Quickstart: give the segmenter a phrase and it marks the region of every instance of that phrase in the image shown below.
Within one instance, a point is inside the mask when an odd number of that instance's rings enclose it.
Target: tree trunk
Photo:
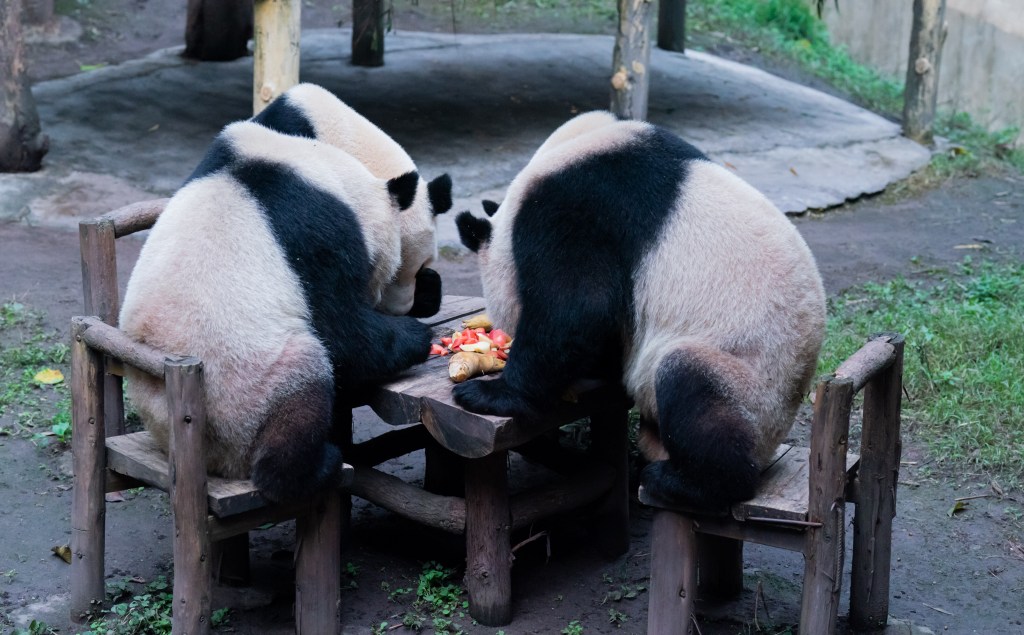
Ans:
[[[49,139],[41,132],[39,120],[27,75],[24,68],[22,35],[20,17],[22,9],[22,0],[5,0],[0,3],[0,172],[30,172],[40,169],[42,158],[49,148]]]
[[[945,16],[946,0],[913,0],[913,19],[908,66],[904,96],[903,129],[906,136],[922,144],[931,144],[933,137],[933,126],[936,108],[941,51],[945,37]]]
[[[650,37],[653,10],[652,0],[618,0],[619,21],[613,56],[613,74],[611,80],[611,111],[621,118],[643,120],[647,118],[649,79]]]
[[[230,61],[248,55],[247,43],[253,32],[253,0],[189,0],[187,10],[184,57],[205,61]]]
[[[23,17],[26,25],[33,26],[48,26],[54,22],[54,0],[24,0],[24,9]]]

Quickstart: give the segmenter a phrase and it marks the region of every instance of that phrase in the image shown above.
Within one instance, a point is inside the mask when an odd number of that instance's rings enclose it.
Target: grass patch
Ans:
[[[0,435],[31,438],[37,442],[51,437],[63,442],[70,440],[70,395],[65,380],[51,385],[34,379],[41,370],[58,369],[66,376],[69,371],[69,347],[58,334],[46,332],[43,327],[43,316],[20,303],[7,302],[0,305]]]
[[[133,587],[136,583],[129,580],[122,580],[108,584],[107,591],[108,598],[112,605],[103,612],[104,616],[90,622],[88,633],[107,635],[171,635],[173,598],[171,584],[162,576],[144,586],[143,593],[133,593]],[[228,625],[230,609],[222,608],[212,611],[210,623],[215,630]]]
[[[1000,476],[1010,486],[1021,487],[1020,465],[1024,464],[1024,263],[1000,264],[973,262],[967,257],[955,273],[917,281],[901,278],[882,284],[869,284],[860,289],[846,293],[830,302],[828,334],[819,365],[820,372],[829,372],[862,345],[868,333],[887,330],[900,331],[906,336],[904,418],[913,434],[926,443],[936,462],[955,469],[978,470]]]
[[[456,580],[456,573],[454,569],[445,567],[435,562],[426,562],[423,566],[415,587],[393,587],[387,582],[382,582],[381,587],[388,595],[389,602],[399,602],[415,593],[411,609],[400,615],[401,623],[392,625],[385,621],[371,627],[372,633],[384,633],[401,626],[418,632],[428,627],[438,634],[456,634],[464,632],[460,622],[466,619],[468,610],[468,602],[465,590]]]

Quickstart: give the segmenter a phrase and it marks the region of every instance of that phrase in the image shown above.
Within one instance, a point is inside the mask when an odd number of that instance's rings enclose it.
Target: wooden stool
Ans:
[[[737,593],[742,589],[742,541],[749,541],[801,552],[805,559],[800,626],[801,635],[831,635],[835,629],[844,560],[845,502],[855,503],[850,606],[850,623],[857,629],[884,627],[888,617],[891,531],[901,447],[899,438],[902,383],[903,338],[898,334],[877,335],[817,385],[810,449],[782,446],[764,476],[756,498],[733,506],[729,514],[718,516],[679,508],[651,498],[641,487],[640,501],[657,509],[653,519],[648,634],[684,635],[690,631],[700,572],[700,592]],[[853,396],[865,387],[860,457],[846,451]]]
[[[511,532],[554,514],[595,503],[602,549],[610,555],[619,555],[628,548],[628,402],[622,392],[597,384],[577,386],[578,401],[564,404],[537,420],[481,415],[465,411],[452,401],[447,357],[433,357],[373,392],[368,404],[386,422],[393,425],[421,424],[390,431],[353,447],[344,455],[355,467],[355,476],[349,492],[407,518],[444,531],[465,535],[467,556],[465,581],[472,617],[485,626],[500,626],[511,622]],[[589,461],[582,464],[546,460],[537,449],[539,439],[560,426],[589,416],[592,440]],[[509,450],[528,455],[563,475],[559,482],[510,495],[507,464]],[[435,340],[461,327],[461,318],[480,313],[484,307],[482,299],[446,296],[439,314],[425,321],[435,328]],[[424,489],[372,468],[377,464],[422,448],[427,451]]]
[[[75,317],[72,321],[72,450],[75,479],[72,506],[71,616],[77,621],[104,599],[105,493],[140,486],[153,486],[170,493],[174,527],[173,633],[208,633],[210,626],[212,573],[231,564],[243,578],[248,572],[248,530],[269,522],[296,518],[296,631],[300,633],[340,633],[341,543],[348,499],[338,490],[326,492],[316,500],[280,505],[267,504],[248,480],[228,480],[206,475],[204,441],[206,420],[201,360],[181,358],[135,342],[113,325],[119,308],[114,238],[151,227],[167,200],[136,204],[80,225],[86,310],[101,317]],[[172,425],[169,457],[159,449],[147,431],[124,435],[121,377],[125,363],[164,380]],[[351,481],[352,467],[345,466],[344,477]]]

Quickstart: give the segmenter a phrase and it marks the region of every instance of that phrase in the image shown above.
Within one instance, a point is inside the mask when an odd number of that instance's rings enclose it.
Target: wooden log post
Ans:
[[[230,61],[248,55],[247,43],[253,32],[253,0],[188,0],[187,8],[184,58],[208,61]]]
[[[98,316],[103,322],[112,326],[117,326],[119,310],[119,298],[114,223],[111,219],[82,220],[79,225],[80,249],[85,314]],[[106,374],[104,378],[106,433],[108,437],[124,434],[125,428],[122,378],[111,374]]]
[[[869,630],[884,627],[888,618],[892,523],[896,510],[896,491],[901,450],[900,421],[904,339],[895,334],[890,342],[896,349],[896,359],[865,386],[860,468],[858,472],[858,500],[855,511],[851,579],[850,620],[856,630]]]
[[[647,633],[662,635],[687,635],[690,631],[690,623],[693,619],[695,602],[697,594],[697,542],[693,520],[683,515],[663,509],[657,509],[654,514],[651,536],[651,570]]]
[[[357,66],[372,67],[378,67],[384,65],[384,4],[382,0],[353,0],[352,8],[353,14],[352,47],[352,64]]]
[[[341,558],[343,519],[343,497],[348,500],[349,496],[338,489],[332,489],[311,502],[307,511],[296,518],[295,578],[296,582],[295,603],[295,622],[297,635],[311,635],[341,633],[340,605],[341,601]]]
[[[679,52],[685,52],[685,18],[686,0],[659,0],[657,47],[665,50]]]
[[[646,119],[648,107],[650,44],[650,29],[652,18],[652,4],[650,0],[618,0],[619,21],[614,48],[611,83],[611,111],[621,118],[642,120]]]
[[[82,332],[87,328],[81,318],[73,318],[71,332],[72,450],[74,481],[71,517],[72,531],[70,546],[72,552],[71,573],[71,599],[70,610],[72,620],[79,621],[100,602],[105,598],[104,576],[105,520],[104,478],[106,470],[105,457],[103,363],[102,355],[92,349],[83,341]]]
[[[936,108],[941,52],[945,37],[945,16],[946,0],[913,0],[913,16],[908,65],[904,95],[903,130],[906,136],[922,144],[931,144],[933,140],[933,126]]]
[[[20,0],[0,1],[0,172],[32,172],[40,169],[43,157],[49,149],[49,138],[41,132],[40,122],[31,89],[29,76],[26,72],[21,22],[22,4]]]
[[[854,392],[852,379],[843,377],[826,379],[818,384],[813,417],[809,466],[809,485],[808,522],[822,523],[820,527],[810,527],[806,532],[804,553],[805,563],[800,629],[800,635],[830,635],[835,632],[842,578],[844,552],[846,465],[849,416]]]
[[[254,115],[259,113],[274,99],[299,82],[301,0],[254,0],[254,63],[253,108]]]
[[[511,571],[512,557],[510,540],[511,524],[508,490],[507,451],[499,451],[484,457],[466,461],[465,484],[466,523],[465,530],[467,561],[465,580],[469,598],[471,616],[485,626],[502,626],[511,622]]]
[[[171,483],[170,496],[174,519],[173,554],[174,567],[172,625],[174,633],[193,635],[209,633],[210,627],[211,603],[211,546],[206,524],[207,512],[207,477],[204,445],[206,426],[205,398],[202,380],[202,363],[196,358],[179,359],[165,362],[165,376],[171,432],[169,459]]]

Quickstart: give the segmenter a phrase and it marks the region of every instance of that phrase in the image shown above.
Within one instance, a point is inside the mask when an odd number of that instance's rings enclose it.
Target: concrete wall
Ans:
[[[1024,0],[947,0],[948,35],[943,50],[940,73],[939,108],[949,110],[966,111],[978,122],[992,130],[1014,126],[1024,128]],[[905,78],[912,16],[912,0],[838,0],[838,11],[831,0],[826,5],[825,17],[833,42],[845,46],[854,59],[901,80]],[[1017,141],[1024,144],[1024,129]]]

